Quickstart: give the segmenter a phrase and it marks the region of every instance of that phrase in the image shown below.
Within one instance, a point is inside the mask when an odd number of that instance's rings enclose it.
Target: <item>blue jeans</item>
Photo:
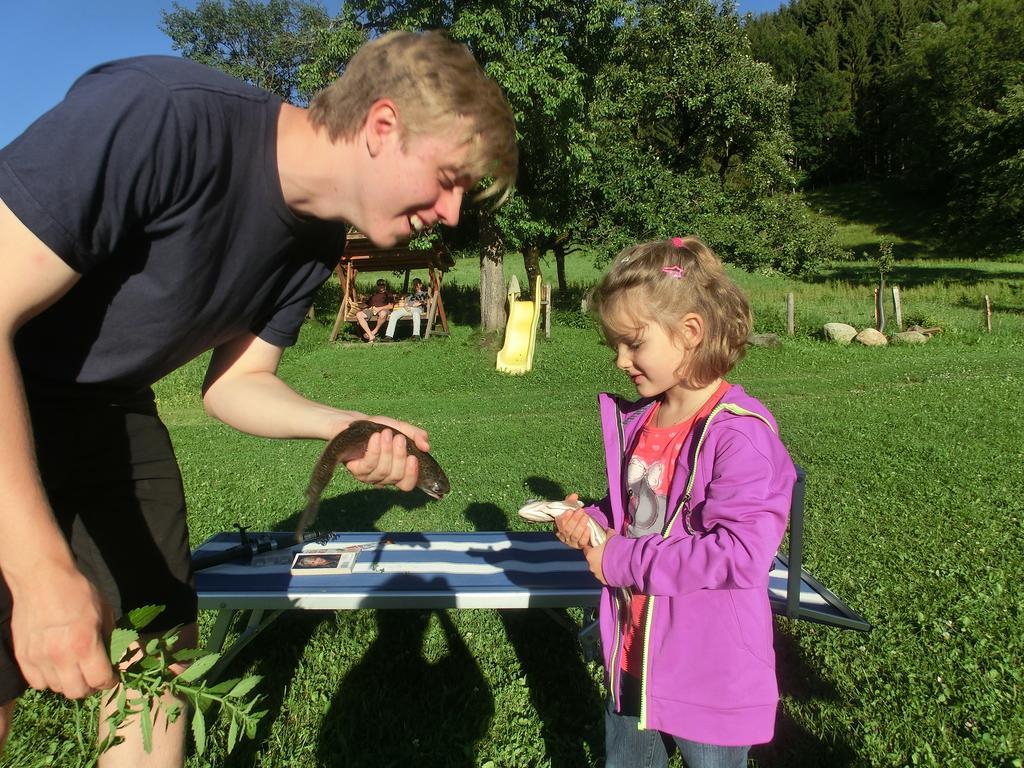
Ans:
[[[605,716],[606,768],[667,768],[669,756],[674,749],[678,748],[688,768],[746,768],[749,746],[721,746],[699,743],[651,730],[638,730],[639,718],[631,715],[614,713],[612,698],[609,696]]]

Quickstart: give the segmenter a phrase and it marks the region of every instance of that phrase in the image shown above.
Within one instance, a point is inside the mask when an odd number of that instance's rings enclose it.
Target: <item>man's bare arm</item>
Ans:
[[[250,334],[245,334],[215,350],[204,383],[204,404],[208,413],[240,431],[260,436],[282,438],[319,438],[328,441],[354,420],[371,418],[409,436],[422,451],[429,451],[426,431],[407,423],[386,417],[369,417],[364,413],[340,409],[309,400],[293,390],[276,375],[283,350]],[[395,439],[391,433],[379,433],[372,436],[365,458],[345,464],[358,480],[379,485],[394,485],[403,490],[412,490],[416,485],[418,473],[416,459],[407,455],[405,439]]]
[[[16,658],[31,687],[48,688],[78,698],[115,682],[107,655],[105,632],[110,622],[109,611],[92,585],[78,572],[68,546],[52,514],[36,466],[20,371],[13,345],[15,333],[29,319],[62,297],[80,277],[20,222],[0,200],[0,487],[5,508],[0,516],[0,566],[13,598],[12,631]]]

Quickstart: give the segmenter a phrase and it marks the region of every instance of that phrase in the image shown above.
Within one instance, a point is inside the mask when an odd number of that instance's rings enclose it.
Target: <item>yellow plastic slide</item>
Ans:
[[[510,285],[509,298],[509,313],[503,346],[497,355],[496,370],[514,374],[520,374],[531,370],[540,315],[541,279],[538,275],[533,295],[534,301],[518,301],[518,283],[514,282],[514,289]]]

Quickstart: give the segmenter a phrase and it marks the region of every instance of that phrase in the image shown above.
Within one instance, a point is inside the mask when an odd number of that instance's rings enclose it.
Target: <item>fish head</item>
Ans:
[[[449,493],[450,489],[450,484],[448,479],[440,467],[435,464],[434,466],[424,467],[421,470],[418,486],[423,492],[435,499],[440,499]]]

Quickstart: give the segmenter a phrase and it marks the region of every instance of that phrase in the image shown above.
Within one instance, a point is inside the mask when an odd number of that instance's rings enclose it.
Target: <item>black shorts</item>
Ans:
[[[174,626],[196,621],[197,603],[193,582],[183,486],[169,436],[158,416],[151,392],[114,403],[96,397],[69,394],[27,385],[39,470],[51,505],[82,573],[94,584],[119,617],[135,607],[156,603],[167,608],[145,631],[162,632]],[[0,703],[20,696],[27,686],[14,659],[10,630],[11,595],[0,578]]]

